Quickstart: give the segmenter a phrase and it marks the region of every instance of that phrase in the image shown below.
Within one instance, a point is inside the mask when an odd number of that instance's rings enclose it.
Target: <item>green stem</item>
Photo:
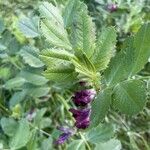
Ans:
[[[29,123],[29,125],[43,134],[44,134],[49,137],[51,136],[51,135],[44,131],[33,125],[31,124],[33,123]]]
[[[61,95],[57,94],[56,95],[63,104],[65,107],[69,115],[73,121],[75,121],[71,114],[68,110],[70,109],[70,107],[66,101]],[[79,134],[80,135],[82,139],[85,143],[88,149],[89,150],[91,150],[90,146],[86,140],[84,136],[80,131]]]
[[[10,115],[10,111],[6,108],[0,103],[0,109],[1,109],[6,113],[9,115]]]

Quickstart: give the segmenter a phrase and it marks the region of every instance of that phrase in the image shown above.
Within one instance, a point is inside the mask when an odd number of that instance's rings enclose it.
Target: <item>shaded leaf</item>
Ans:
[[[46,78],[39,74],[34,73],[24,70],[23,69],[20,73],[20,76],[26,80],[26,81],[35,85],[43,85],[47,83],[48,81]]]
[[[33,18],[29,17],[31,18],[27,17],[25,17],[19,20],[19,24],[18,25],[20,30],[27,38],[31,38],[38,37],[40,35],[38,30],[39,18],[37,17],[31,17]]]
[[[4,84],[4,88],[8,89],[12,89],[17,88],[22,86],[26,81],[24,78],[20,77],[17,77],[13,78],[9,80]]]
[[[15,92],[12,96],[9,101],[9,107],[11,108],[15,106],[19,103],[23,101],[25,99],[26,93],[25,91],[20,91],[22,92],[18,91],[20,92]]]
[[[18,126],[17,122],[12,118],[2,118],[0,124],[1,122],[1,126],[5,134],[11,137],[14,136],[15,132],[16,134],[16,129]]]
[[[104,143],[102,143],[96,144],[96,146],[94,150],[121,150],[122,149],[121,142],[120,141],[115,139],[112,139]]]
[[[85,148],[86,150],[85,145],[83,140],[75,140],[73,141],[68,145],[67,150],[85,150]]]
[[[27,121],[28,120],[23,119],[19,121],[19,124],[17,129],[16,130],[15,134],[12,138],[9,145],[11,148],[11,149],[15,149],[15,150],[19,149],[23,147],[27,144],[30,139],[30,130],[29,125]]]
[[[41,150],[53,150],[52,147],[53,146],[52,139],[50,136],[48,139],[44,139],[41,145]]]

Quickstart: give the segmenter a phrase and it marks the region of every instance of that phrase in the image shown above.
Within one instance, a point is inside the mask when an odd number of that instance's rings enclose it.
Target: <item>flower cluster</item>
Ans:
[[[83,129],[87,128],[90,124],[90,115],[91,111],[90,104],[94,98],[96,94],[96,91],[93,89],[84,89],[86,90],[82,90],[75,92],[74,97],[73,95],[72,99],[74,103],[78,108],[79,109],[76,109],[72,108],[68,110],[72,113],[72,114],[75,120],[75,127],[79,129]],[[63,132],[55,142],[56,145],[62,144],[67,140],[68,140],[70,136],[72,136],[75,132],[76,131],[72,129],[67,127],[68,128],[62,127],[57,129]]]
[[[74,103],[77,107],[82,107],[78,109],[73,109],[72,107],[69,111],[73,114],[73,118],[74,116],[76,123],[75,121],[75,126],[79,129],[83,129],[87,128],[90,124],[90,117],[91,109],[89,104],[91,103],[94,98],[96,94],[96,91],[93,89],[87,89],[85,90],[77,91],[72,98]]]

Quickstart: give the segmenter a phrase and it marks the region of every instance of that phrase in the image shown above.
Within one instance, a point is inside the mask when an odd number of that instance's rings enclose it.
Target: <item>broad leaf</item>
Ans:
[[[37,49],[33,47],[26,46],[22,48],[19,52],[19,53],[23,58],[25,62],[26,63],[31,66],[36,68],[44,66],[43,62],[38,58],[38,53],[39,53],[38,49]]]
[[[148,24],[144,24],[135,36],[134,39],[133,47],[134,49],[134,56],[133,58],[132,67],[129,73],[129,77],[130,77],[138,72],[142,69],[143,69],[145,64],[148,62],[148,58],[150,57],[150,35],[149,37],[150,33],[150,23],[146,23]]]
[[[24,78],[20,77],[17,77],[13,78],[9,80],[5,83],[4,88],[8,89],[12,89],[17,88],[22,86],[26,81]]]
[[[109,89],[105,89],[107,90],[100,91],[97,96],[95,100],[92,102],[92,106],[91,119],[91,126],[89,127],[94,127],[98,125],[101,121],[102,122],[109,109],[111,101],[111,97],[112,91]]]
[[[113,103],[115,107],[116,108],[123,113],[127,114],[128,115],[133,115],[139,113],[139,111],[141,111],[145,105],[146,101],[146,86],[144,82],[139,80],[129,80],[131,81],[127,81],[117,84],[114,89],[114,99]]]
[[[52,142],[52,138],[50,136],[48,139],[44,139],[41,145],[41,148],[39,149],[44,150],[53,150],[52,147],[53,143]]]
[[[91,129],[87,132],[86,132],[85,136],[86,140],[88,140],[90,142],[95,144],[100,142],[104,142],[108,140],[113,136],[114,132],[114,127],[110,124],[99,124],[98,126]]]
[[[55,46],[67,49],[67,50],[71,50],[71,46],[69,41],[68,38],[67,32],[64,28],[63,17],[62,19],[61,13],[58,8],[51,4],[47,2],[43,2],[39,9],[41,15],[40,28],[43,35],[47,40],[49,42],[54,46]]]
[[[103,143],[96,144],[96,146],[94,150],[121,150],[122,149],[121,142],[120,141],[115,139],[112,139],[108,141]]]
[[[19,121],[18,129],[17,127],[16,130],[15,134],[12,138],[9,145],[11,149],[15,150],[19,149],[23,147],[27,144],[30,139],[30,130],[28,122],[24,119],[23,119]]]
[[[12,118],[2,118],[0,124],[1,122],[1,126],[5,134],[11,137],[16,133],[16,129],[18,126],[17,122]]]
[[[26,84],[24,87],[24,88],[23,92],[27,93],[25,94],[32,97],[37,98],[45,96],[49,93],[50,89],[51,88],[45,85],[39,86],[32,85],[30,84]]]
[[[67,147],[67,150],[86,150],[85,145],[83,140],[76,140],[72,141]]]
[[[41,121],[43,117],[46,112],[47,109],[46,108],[42,108],[42,109],[36,111],[36,115],[34,119],[34,125],[38,127],[40,127]]]
[[[148,60],[148,59],[150,55],[150,35],[149,37],[150,31],[150,23],[148,24],[144,24],[135,36],[133,37],[128,38],[124,43],[123,48],[112,60],[108,69],[106,70],[105,75],[106,82],[108,85],[112,85],[117,83],[136,74],[137,73],[142,69],[144,68],[144,66]]]
[[[104,28],[100,34],[99,38],[98,39],[96,44],[96,48],[93,57],[92,55],[92,60],[97,70],[100,71],[106,69],[109,63],[111,58],[114,54],[114,52],[116,41],[116,35],[117,37],[115,29],[112,27],[107,27],[109,28]]]
[[[34,73],[24,70],[23,69],[20,73],[20,76],[26,80],[26,81],[35,85],[43,85],[47,83],[48,81],[46,78],[39,74]]]
[[[34,128],[31,132],[31,134],[32,134],[30,139],[26,146],[27,150],[39,150],[38,145],[38,138],[37,134],[38,136],[38,131],[35,129]]]
[[[38,30],[39,18],[37,17],[29,17],[31,18],[27,17],[25,17],[19,20],[19,24],[18,25],[20,30],[27,38],[31,38],[38,37],[40,34]]]

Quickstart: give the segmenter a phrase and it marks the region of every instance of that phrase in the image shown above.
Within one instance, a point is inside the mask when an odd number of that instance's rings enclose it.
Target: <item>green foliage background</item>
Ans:
[[[63,23],[62,17],[59,13],[56,18],[51,19],[62,23],[57,29],[54,23],[48,21],[49,13],[43,14],[44,18],[40,19],[39,15],[45,12],[44,8],[39,9],[42,1],[38,0],[1,0],[0,3],[0,119],[0,149],[9,149],[13,150],[17,149],[26,150],[45,150],[58,149],[53,146],[53,141],[60,135],[55,126],[64,125],[64,120],[71,120],[70,115],[67,108],[73,106],[70,100],[71,94],[79,88],[78,79],[90,80],[96,88],[100,79],[102,90],[92,104],[93,112],[91,116],[92,123],[89,129],[78,134],[72,138],[64,145],[58,148],[64,150],[66,149],[81,150],[89,149],[86,144],[88,142],[92,150],[117,150],[121,149],[130,150],[150,150],[149,139],[150,113],[149,109],[150,89],[150,62],[147,62],[150,52],[150,41],[149,37],[150,33],[150,25],[145,23],[149,22],[150,16],[150,2],[147,0],[140,1],[106,0],[84,0],[88,7],[83,7],[83,11],[79,11],[78,5],[74,8],[76,1],[72,1],[67,5],[67,0],[50,0],[48,1],[59,8],[65,18]],[[119,9],[111,14],[107,9],[107,4],[112,2],[117,4]],[[32,109],[36,114],[32,122],[27,122],[27,116]],[[116,55],[113,47],[116,41],[116,32],[117,34]],[[77,21],[77,26],[75,29],[72,23]],[[66,123],[72,125],[73,121],[66,121]],[[67,39],[67,33],[73,38]],[[94,23],[96,24],[96,29],[93,31]],[[95,55],[91,59],[93,49]],[[98,42],[94,45],[96,37]],[[43,72],[47,67],[47,71]],[[72,46],[75,51],[72,51]],[[99,79],[97,84],[97,78]]]

